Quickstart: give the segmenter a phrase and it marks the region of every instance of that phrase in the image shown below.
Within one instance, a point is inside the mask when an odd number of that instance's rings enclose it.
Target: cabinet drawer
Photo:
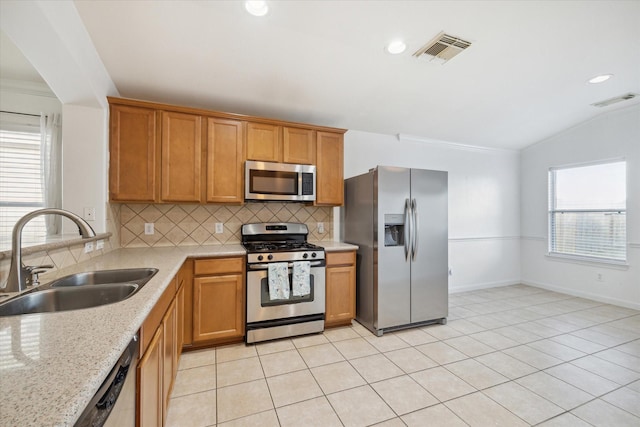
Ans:
[[[355,251],[350,251],[346,252],[326,252],[326,262],[327,266],[342,265],[355,265],[356,255]]]
[[[194,275],[209,275],[214,274],[237,273],[242,273],[244,270],[244,266],[245,262],[243,257],[236,257],[232,258],[217,258],[211,259],[195,260],[194,265]]]

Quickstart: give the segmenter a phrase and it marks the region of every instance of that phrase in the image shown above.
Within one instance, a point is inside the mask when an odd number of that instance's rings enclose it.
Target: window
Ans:
[[[17,220],[27,213],[44,206],[42,184],[41,145],[40,118],[31,116],[3,113],[0,122],[0,241],[10,242],[12,229]],[[46,230],[44,217],[37,217],[28,223],[23,232],[23,242],[35,240],[46,235]]]
[[[549,172],[549,253],[554,254],[572,256],[588,259],[615,262],[626,262],[626,162],[618,161],[578,167],[551,168]]]

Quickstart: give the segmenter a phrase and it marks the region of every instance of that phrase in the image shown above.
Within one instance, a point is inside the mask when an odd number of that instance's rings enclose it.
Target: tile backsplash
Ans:
[[[239,243],[241,239],[240,228],[244,223],[265,222],[296,222],[305,223],[309,229],[309,240],[324,241],[333,240],[333,208],[309,206],[298,203],[250,203],[240,206],[212,204],[205,205],[169,204],[123,204],[119,206],[120,247],[153,247],[187,245],[228,244]],[[145,223],[154,223],[154,234],[145,234]],[[223,223],[223,233],[215,233],[216,223]],[[324,223],[324,233],[319,232],[318,226],[320,222]]]

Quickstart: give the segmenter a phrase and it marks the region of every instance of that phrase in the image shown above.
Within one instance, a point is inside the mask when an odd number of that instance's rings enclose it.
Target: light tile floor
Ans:
[[[435,325],[394,332],[377,337],[355,322],[352,327],[331,329],[319,334],[250,345],[239,344],[186,353],[182,355],[169,409],[167,426],[261,426],[467,426],[640,426],[640,312],[633,310],[522,285],[516,285],[450,295],[450,317],[447,325]]]

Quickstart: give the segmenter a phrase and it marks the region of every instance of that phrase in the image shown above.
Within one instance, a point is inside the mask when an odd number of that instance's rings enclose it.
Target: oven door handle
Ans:
[[[248,265],[248,269],[253,270],[267,270],[268,268],[269,263],[259,263],[255,264],[250,264]],[[317,260],[315,261],[309,261],[310,263],[310,267],[324,266],[324,261],[322,260]],[[287,262],[288,268],[292,268],[293,266],[293,262]]]

